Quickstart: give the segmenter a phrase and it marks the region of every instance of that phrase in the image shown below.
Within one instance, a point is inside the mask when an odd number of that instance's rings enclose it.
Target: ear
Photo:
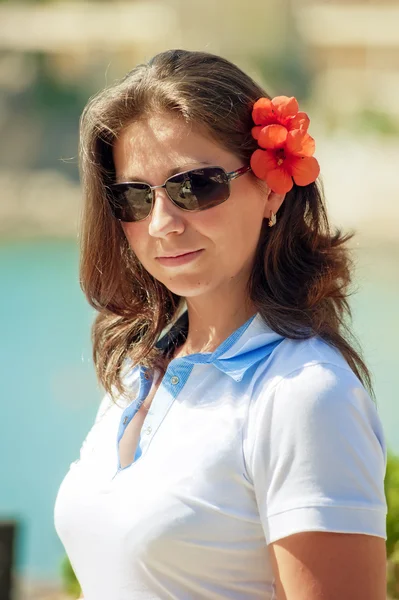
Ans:
[[[264,218],[270,218],[272,212],[276,215],[285,198],[285,194],[278,194],[269,189],[268,192],[268,197],[266,203],[265,202]]]

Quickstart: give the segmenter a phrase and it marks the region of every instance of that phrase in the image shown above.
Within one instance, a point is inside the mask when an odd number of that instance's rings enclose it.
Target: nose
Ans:
[[[172,203],[164,189],[158,189],[154,190],[155,196],[152,211],[150,218],[149,233],[151,236],[160,238],[165,237],[172,233],[181,234],[185,228],[182,211]]]

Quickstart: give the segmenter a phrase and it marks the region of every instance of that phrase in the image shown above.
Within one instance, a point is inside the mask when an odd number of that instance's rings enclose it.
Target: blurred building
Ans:
[[[399,218],[398,185],[395,171],[399,156],[396,136],[399,132],[399,40],[399,0],[254,0],[249,4],[236,0],[149,0],[84,2],[71,0],[59,2],[0,2],[0,134],[3,142],[0,146],[0,181],[2,192],[0,207],[0,236],[76,236],[80,199],[77,164],[78,122],[81,111],[90,96],[158,52],[171,48],[202,50],[224,56],[267,85],[269,93],[296,95],[304,106],[311,104],[312,124],[318,140],[318,154],[334,221],[344,225],[398,240],[395,218]],[[389,218],[375,210],[375,196],[386,198]],[[363,133],[370,134],[365,144]]]
[[[80,191],[78,185],[77,160],[78,124],[80,113],[90,96],[158,52],[171,48],[203,50],[229,57],[256,78],[263,57],[271,59],[284,52],[286,40],[290,37],[289,0],[254,0],[249,7],[240,0],[220,1],[154,0],[81,2],[77,0],[56,2],[0,2],[0,136],[7,142],[0,145],[0,177],[2,196],[0,207],[0,235],[35,235],[76,236]]]
[[[114,69],[120,74],[121,67],[130,70],[136,63],[147,59],[154,54],[167,48],[201,49],[227,56],[234,60],[257,55],[275,55],[283,49],[290,34],[289,0],[254,0],[249,7],[240,0],[189,2],[185,0],[150,0],[94,2],[81,2],[72,0],[48,3],[0,3],[0,50],[23,52],[42,52],[61,57],[70,57],[69,65],[63,63],[66,77],[74,77],[87,68],[93,68],[99,60],[104,67],[104,57],[111,58],[111,73]]]
[[[399,126],[399,104],[397,100],[399,93],[399,0],[300,0],[293,0],[292,4],[299,31],[309,47],[309,56],[315,72],[313,91],[317,104],[331,114],[352,116],[360,111],[365,111],[376,116],[385,112]]]

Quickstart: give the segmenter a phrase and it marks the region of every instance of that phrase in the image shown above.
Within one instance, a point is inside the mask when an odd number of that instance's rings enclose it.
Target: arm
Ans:
[[[384,494],[384,478],[386,462],[386,444],[377,411],[367,393],[350,371],[329,365],[315,365],[293,372],[271,391],[256,399],[248,434],[251,443],[248,463],[278,591],[277,600],[385,600],[386,555],[385,550],[386,528],[386,502]]]
[[[269,551],[276,582],[277,600],[351,600],[358,598],[364,600],[386,600],[386,552],[384,539],[370,535],[323,532],[314,531],[295,534],[270,544]]]

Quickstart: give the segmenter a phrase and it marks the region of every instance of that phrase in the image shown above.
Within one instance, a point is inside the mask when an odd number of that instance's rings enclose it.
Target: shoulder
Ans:
[[[250,431],[253,436],[268,437],[275,440],[276,431],[280,433],[287,442],[303,440],[304,444],[315,443],[316,448],[319,444],[325,444],[329,436],[335,436],[336,442],[339,438],[350,436],[354,444],[357,439],[367,436],[374,447],[379,446],[385,452],[385,442],[383,429],[376,405],[359,379],[339,352],[318,338],[300,341],[286,340],[280,344],[268,364],[260,365],[255,375],[249,414],[250,422]]]
[[[321,392],[334,389],[338,392],[342,388],[361,388],[367,393],[362,384],[338,349],[331,346],[318,337],[304,340],[294,340],[286,339],[279,345],[268,359],[259,365],[254,377],[254,389],[260,394],[265,395],[278,392],[280,397],[285,393],[295,392],[299,395],[304,389],[308,396],[310,391]]]
[[[282,342],[268,369],[265,364],[254,386],[244,440],[244,452],[248,478],[254,487],[268,543],[291,534],[306,531],[360,532],[385,537],[386,504],[384,494],[384,479],[387,455],[387,448],[382,425],[376,408],[367,391],[339,353],[316,339],[298,342]]]

